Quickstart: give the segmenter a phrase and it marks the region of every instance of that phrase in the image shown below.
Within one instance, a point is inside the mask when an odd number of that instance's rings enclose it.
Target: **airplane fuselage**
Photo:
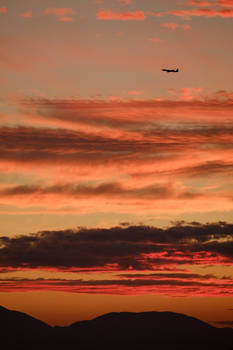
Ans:
[[[162,71],[164,71],[168,73],[173,72],[175,73],[180,71],[179,70],[178,68],[176,69],[162,69]]]

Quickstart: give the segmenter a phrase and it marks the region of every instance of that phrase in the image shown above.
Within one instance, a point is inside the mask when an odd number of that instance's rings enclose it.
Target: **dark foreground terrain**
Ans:
[[[0,307],[0,343],[2,349],[42,349],[42,350],[59,348],[70,349],[122,349],[156,349],[160,350],[172,349],[183,350],[206,349],[233,350],[233,329],[229,328],[216,328],[195,318],[184,315],[171,312],[153,312],[131,313],[126,312],[105,314],[92,320],[77,322],[67,327],[52,327],[26,314]]]

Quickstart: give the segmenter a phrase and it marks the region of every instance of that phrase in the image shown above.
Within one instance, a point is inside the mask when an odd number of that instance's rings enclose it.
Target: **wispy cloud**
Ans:
[[[208,8],[204,8],[200,7],[202,8],[187,10],[174,10],[162,12],[149,12],[148,14],[152,16],[160,17],[169,16],[181,17],[185,19],[190,19],[193,17],[203,17],[210,18],[215,17],[228,18],[232,18],[233,16],[233,10],[232,8],[214,9]]]
[[[160,26],[164,28],[166,28],[174,30],[178,28],[183,30],[187,30],[191,29],[191,26],[190,25],[186,25],[180,24],[173,22],[169,22],[167,23],[162,23]]]
[[[230,296],[232,292],[232,281],[227,282],[215,281],[208,282],[194,281],[184,281],[177,279],[162,279],[154,280],[144,279],[125,280],[118,279],[104,280],[89,280],[45,279],[40,279],[42,278],[34,280],[26,279],[8,279],[0,280],[1,284],[0,289],[1,292],[10,292],[15,291],[19,292],[34,291],[59,291],[77,293],[102,294],[125,295],[156,294],[163,294],[171,296],[181,296],[185,297],[196,296]],[[224,324],[232,324],[230,321],[226,322],[225,320]]]
[[[171,99],[140,100],[136,98],[141,90],[129,90],[131,100],[61,100],[35,99],[20,101],[20,117],[35,127],[0,127],[1,144],[0,149],[0,168],[3,174],[19,173],[34,177],[31,183],[2,185],[0,189],[1,202],[3,206],[15,205],[20,211],[36,206],[38,211],[55,211],[67,208],[75,212],[93,212],[99,202],[103,211],[150,213],[156,209],[157,213],[170,212],[177,213],[219,210],[232,210],[233,206],[232,178],[233,170],[232,145],[232,96],[230,92],[220,91],[207,97],[201,88],[183,88],[178,90],[170,89]]]

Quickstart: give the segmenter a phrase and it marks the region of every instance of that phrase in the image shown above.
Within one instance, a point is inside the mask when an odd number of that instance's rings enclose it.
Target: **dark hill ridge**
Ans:
[[[144,327],[150,323],[156,323],[160,327],[168,326],[168,323],[172,323],[173,327],[175,321],[177,326],[183,325],[182,326],[188,325],[189,328],[192,322],[193,326],[213,328],[214,327],[205,322],[193,317],[187,316],[183,314],[172,312],[162,312],[152,311],[150,312],[142,312],[138,313],[134,312],[114,312],[102,315],[97,317],[92,320],[84,322],[101,323],[106,323],[110,322],[111,326],[114,323],[120,327],[122,321],[129,322],[129,325],[140,325],[140,327]],[[79,326],[79,321],[70,325],[70,327]],[[188,320],[188,322],[183,322]]]
[[[38,345],[44,342],[46,338],[50,337],[52,331],[52,327],[43,322],[24,313],[16,311],[10,310],[1,306],[0,307],[0,344],[5,346],[5,349],[15,349],[22,348],[28,349],[35,340],[35,339],[39,339]]]
[[[71,343],[79,344],[79,348],[83,348],[84,344],[90,349],[97,345],[106,349],[123,347],[137,349],[145,349],[149,348],[154,349],[219,349],[223,350],[226,349],[233,350],[233,330],[230,328],[216,328],[198,319],[181,314],[170,312],[144,312],[140,313],[124,312],[118,313],[111,313],[100,316],[92,320],[77,322],[67,327],[62,328],[66,335],[64,339],[70,339]],[[60,326],[55,328],[61,330]]]
[[[0,321],[1,327],[3,323],[5,328],[7,326],[19,325],[22,327],[29,327],[31,331],[41,329],[45,330],[43,329],[52,328],[49,326],[45,323],[22,312],[20,312],[12,310],[8,310],[8,309],[1,306],[0,307]]]
[[[181,314],[170,312],[145,312],[139,313],[127,312],[111,313],[100,316],[93,319],[74,323],[67,327],[51,327],[40,321],[26,314],[0,307],[0,326],[1,344],[4,344],[4,349],[46,349],[52,349],[58,347],[68,349],[94,349],[98,347],[102,349],[153,349],[158,350],[175,349],[179,350],[196,349],[204,350],[208,349],[233,350],[233,329],[229,328],[216,328],[198,319]]]

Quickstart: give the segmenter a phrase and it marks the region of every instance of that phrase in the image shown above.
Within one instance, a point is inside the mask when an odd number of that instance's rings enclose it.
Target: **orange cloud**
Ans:
[[[20,101],[20,118],[34,124],[34,127],[0,127],[0,169],[3,174],[18,173],[33,177],[29,185],[21,182],[0,187],[2,209],[12,210],[63,211],[68,210],[74,212],[93,212],[100,203],[103,211],[152,213],[155,209],[157,212],[177,213],[194,211],[229,210],[233,209],[232,192],[233,157],[232,152],[232,92],[220,91],[209,96],[205,95],[201,88],[185,88],[177,90],[170,89],[171,98],[166,100],[102,100],[63,100],[33,99]],[[130,94],[136,94],[141,90],[132,90]]]
[[[96,15],[96,18],[99,20],[119,20],[123,21],[132,20],[136,20],[141,21],[146,19],[145,15],[143,11],[127,12],[116,12],[109,10],[99,10]]]
[[[232,110],[231,95],[226,93],[218,93],[211,96],[207,96],[200,94],[190,101],[181,101],[172,99],[162,100],[153,99],[149,100],[124,100],[118,99],[113,101],[103,100],[34,100],[21,102],[23,107],[30,110],[30,115],[34,108],[36,117],[33,120],[33,122],[40,120],[49,123],[54,121],[59,125],[64,127],[70,125],[71,130],[77,124],[83,124],[88,125],[93,128],[110,128],[128,130],[132,129],[136,124],[139,128],[146,124],[161,121],[170,120],[195,121],[198,115],[198,121],[213,123],[218,122],[221,114],[221,123],[232,114]],[[83,117],[83,109],[86,113],[86,118]],[[163,111],[163,116],[160,112]],[[66,115],[64,118],[64,111]]]
[[[0,8],[0,13],[7,13],[8,11],[6,7],[5,6]]]
[[[75,212],[80,211],[80,205],[82,201],[82,212],[92,212],[101,202],[102,210],[109,211],[141,210],[141,212],[160,211],[173,212],[209,210],[223,209],[230,210],[233,204],[231,191],[225,189],[233,172],[232,150],[225,147],[232,142],[232,131],[226,129],[169,131],[167,130],[142,134],[140,139],[130,139],[123,141],[95,135],[84,134],[62,130],[38,130],[30,128],[9,129],[5,128],[1,133],[2,142],[1,146],[0,167],[2,173],[7,172],[26,174],[31,174],[42,181],[41,185],[35,182],[30,185],[1,186],[1,203],[5,205],[13,205],[22,209],[40,205],[39,211],[48,210],[64,210],[67,205]],[[208,174],[209,181],[212,176],[220,175],[217,188],[203,189],[202,185],[194,190],[190,187],[184,186],[182,182],[191,178],[204,180]],[[89,180],[94,181],[95,185],[90,185]],[[211,152],[207,145],[211,144]]]
[[[232,199],[233,195],[231,192],[222,193],[217,190],[214,193],[205,191],[201,192],[178,189],[174,190],[174,186],[156,184],[154,185],[139,188],[132,186],[128,188],[116,183],[104,183],[97,186],[93,186],[73,184],[74,185],[67,184],[48,186],[50,187],[28,186],[16,186],[3,188],[0,193],[1,205],[10,205],[23,209],[39,206],[38,212],[46,210],[55,212],[68,206],[75,212],[80,212],[80,204],[82,207],[82,212],[91,212],[95,211],[97,206],[101,204],[101,210],[105,212],[114,211],[119,213],[124,211],[131,210],[135,212],[139,211],[142,213],[156,210],[161,212],[166,211],[167,213],[171,211],[176,212],[192,212],[200,210],[207,205],[206,211],[220,210],[224,208],[231,211],[233,207]]]

